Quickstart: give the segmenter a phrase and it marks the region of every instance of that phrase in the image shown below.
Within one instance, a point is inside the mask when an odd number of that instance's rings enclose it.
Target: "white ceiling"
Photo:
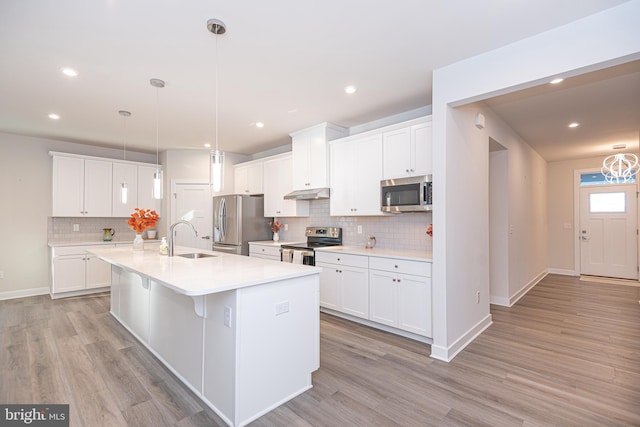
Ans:
[[[150,77],[166,80],[166,88],[158,90],[159,149],[203,149],[203,143],[214,141],[214,78],[216,37],[206,30],[207,19],[216,18],[226,22],[227,34],[218,37],[219,91],[219,145],[222,150],[250,155],[291,142],[288,133],[325,121],[349,127],[431,104],[431,70],[564,24],[625,2],[621,0],[552,0],[486,1],[456,0],[350,1],[328,0],[312,2],[281,0],[277,2],[201,0],[179,1],[69,0],[49,1],[27,0],[2,0],[0,10],[0,131],[121,148],[125,134],[119,109],[132,111],[125,130],[129,148],[155,152],[156,89],[149,85]],[[554,94],[533,92],[521,99],[516,96],[487,101],[516,131],[542,150],[569,141],[561,127],[557,115],[541,114],[560,104]],[[570,86],[561,93],[587,97],[566,107],[580,106],[583,114],[590,114],[589,106],[603,100],[597,85]],[[622,129],[613,105],[601,119]],[[623,86],[637,82],[637,66],[634,74],[617,77]],[[62,76],[60,69],[67,66],[79,69],[78,78]],[[354,95],[346,95],[342,89],[349,83],[359,87]],[[637,108],[638,95],[633,101],[624,90],[618,95]],[[53,111],[62,117],[57,122],[46,118]],[[259,120],[266,124],[261,130],[253,125]],[[589,135],[587,126],[578,130]]]

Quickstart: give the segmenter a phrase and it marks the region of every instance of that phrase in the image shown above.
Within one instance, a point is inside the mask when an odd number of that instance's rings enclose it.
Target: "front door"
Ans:
[[[186,225],[179,225],[174,229],[176,237],[174,244],[176,245],[202,249],[211,250],[213,241],[212,234],[212,225],[213,221],[212,210],[212,198],[208,184],[190,183],[175,183],[171,201],[172,205],[171,210],[171,223],[175,223],[178,220],[184,220],[192,223],[198,232],[198,237],[195,236],[192,229]]]
[[[607,186],[588,186],[580,188],[580,224],[581,274],[629,279],[638,279],[637,212],[636,184],[619,184]]]

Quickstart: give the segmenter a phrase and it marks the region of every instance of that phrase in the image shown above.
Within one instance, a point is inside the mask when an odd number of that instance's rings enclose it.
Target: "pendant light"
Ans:
[[[131,112],[124,110],[118,110],[118,114],[123,117],[123,160],[127,161],[126,160],[126,118],[131,116]],[[121,204],[126,205],[128,201],[128,185],[125,179],[121,184],[121,190],[120,188],[121,198]]]
[[[619,153],[609,156],[604,159],[601,171],[607,182],[612,183],[623,183],[632,182],[637,173],[640,168],[638,158],[635,154],[629,153]]]
[[[219,150],[218,139],[218,36],[226,33],[226,26],[222,21],[215,19],[209,19],[207,22],[207,29],[216,36],[215,55],[215,150],[212,150],[210,154],[210,183],[212,195],[220,191],[221,191],[223,183],[223,173],[224,153]]]
[[[151,85],[156,88],[156,170],[153,176],[153,195],[154,199],[163,199],[163,171],[159,167],[159,89],[164,87],[166,83],[162,80],[153,78],[149,81]]]

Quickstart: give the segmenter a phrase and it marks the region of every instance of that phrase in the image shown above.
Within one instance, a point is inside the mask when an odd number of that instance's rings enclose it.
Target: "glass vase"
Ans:
[[[140,251],[144,250],[144,241],[142,237],[142,236],[141,232],[140,234],[136,234],[136,236],[133,241],[133,250],[136,251]]]
[[[279,234],[278,232],[274,232],[273,235],[273,240],[274,242],[278,242],[279,240]]]

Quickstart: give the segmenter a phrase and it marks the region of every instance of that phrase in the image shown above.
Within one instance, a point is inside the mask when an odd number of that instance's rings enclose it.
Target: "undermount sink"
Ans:
[[[185,257],[183,258],[197,259],[202,258],[215,257],[216,255],[209,254],[203,253],[186,253],[184,254],[178,254],[175,256]]]

